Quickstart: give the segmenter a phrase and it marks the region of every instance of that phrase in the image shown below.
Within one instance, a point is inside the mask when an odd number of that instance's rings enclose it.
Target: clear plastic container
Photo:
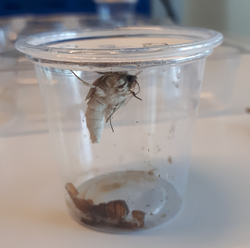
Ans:
[[[107,30],[94,30],[55,32],[35,35],[19,40],[16,45],[17,49],[24,53],[35,64],[39,83],[46,104],[48,121],[52,139],[58,159],[69,213],[76,221],[93,229],[109,232],[121,232],[141,230],[151,228],[167,222],[180,211],[188,174],[191,149],[191,141],[196,117],[205,60],[222,41],[222,35],[214,31],[201,29],[148,27],[142,28],[119,28]]]
[[[17,82],[17,71],[16,71],[12,69],[16,67],[17,61],[17,60],[13,58],[9,58],[2,56],[0,56],[0,79],[1,77],[0,86],[0,133],[5,132],[6,128],[7,127],[16,120],[18,115],[16,97],[17,99],[17,91],[18,87]]]
[[[0,62],[2,62],[0,66],[0,74],[1,78],[0,89],[0,136],[4,137],[14,136],[24,134],[47,132],[48,130],[46,121],[44,105],[42,99],[37,78],[34,64],[27,59],[23,54],[16,50],[11,50],[0,54]]]
[[[213,116],[217,114],[220,114],[231,108],[233,105],[233,94],[237,76],[240,65],[242,55],[241,46],[239,45],[231,44],[229,39],[224,40],[223,44],[215,49],[212,55],[207,59],[204,74],[204,78],[202,87],[201,91],[199,108],[198,113],[198,117],[204,117]]]
[[[0,136],[15,136],[15,135],[47,132],[48,128],[46,123],[44,107],[36,75],[34,64],[27,59],[24,54],[20,53],[14,48],[14,44],[18,38],[37,33],[42,32],[55,30],[76,29],[80,27],[85,27],[111,26],[135,24],[139,26],[145,25],[145,23],[150,21],[146,18],[139,17],[131,18],[127,15],[127,21],[118,23],[116,20],[112,21],[113,15],[110,15],[110,20],[104,23],[101,17],[93,14],[83,15],[74,15],[68,14],[62,15],[55,14],[51,15],[27,15],[18,17],[0,18],[0,59],[1,63],[0,68],[0,74],[4,77],[0,86],[0,99],[2,91],[6,90],[5,83],[8,88],[8,97],[12,97],[12,105],[0,101],[0,127],[5,127],[6,122],[8,128],[0,128]],[[4,63],[3,60],[14,61],[16,63],[7,67],[8,62]],[[116,5],[111,4],[113,13],[117,13],[114,8]]]

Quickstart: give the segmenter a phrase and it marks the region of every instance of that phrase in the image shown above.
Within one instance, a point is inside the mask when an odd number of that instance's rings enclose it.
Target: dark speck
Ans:
[[[173,163],[172,158],[170,155],[168,158],[168,161],[171,165]]]
[[[151,169],[153,170],[148,171],[149,176],[150,175],[154,175],[154,170],[156,169]]]

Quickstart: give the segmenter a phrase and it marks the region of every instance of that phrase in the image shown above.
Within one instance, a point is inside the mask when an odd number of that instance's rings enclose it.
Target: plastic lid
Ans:
[[[70,67],[104,67],[102,68],[114,67],[133,68],[131,67],[142,68],[167,64],[175,64],[201,58],[209,55],[214,50],[212,49],[222,43],[223,37],[220,33],[210,30],[194,28],[168,27],[126,27],[106,30],[96,29],[91,29],[43,33],[30,36],[19,40],[16,44],[16,48],[20,51],[26,54],[29,59],[36,63],[42,63],[49,64],[45,66],[66,65]]]

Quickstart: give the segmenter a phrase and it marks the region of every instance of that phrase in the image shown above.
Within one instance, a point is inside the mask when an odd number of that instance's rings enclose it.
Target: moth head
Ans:
[[[128,82],[128,85],[129,89],[134,88],[137,83],[137,76],[133,75],[127,75],[126,78]]]
[[[137,83],[136,78],[137,80],[137,77],[133,75],[123,75],[117,82],[115,86],[119,91],[128,90],[129,90],[135,87],[136,83]]]

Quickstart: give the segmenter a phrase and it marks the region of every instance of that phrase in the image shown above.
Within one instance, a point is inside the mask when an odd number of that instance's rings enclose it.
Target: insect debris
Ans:
[[[116,200],[102,203],[95,205],[93,201],[89,199],[80,198],[78,191],[73,184],[69,182],[65,186],[66,189],[76,208],[81,211],[82,215],[81,216],[81,220],[84,224],[93,226],[98,225],[103,225],[113,226],[119,228],[140,228],[144,226],[144,221],[146,213],[142,211],[138,210],[132,210],[132,221],[126,221],[125,219],[129,213],[129,209],[126,202],[123,200]]]
[[[117,110],[128,103],[132,97],[134,97],[141,101],[143,100],[136,95],[140,93],[140,86],[137,80],[137,76],[141,71],[134,75],[130,75],[127,71],[115,72],[95,72],[103,76],[101,76],[98,78],[91,84],[83,80],[78,76],[71,70],[72,74],[76,77],[86,86],[91,88],[88,93],[85,100],[88,100],[88,106],[85,114],[87,127],[89,131],[92,143],[99,143],[101,139],[102,132],[104,127],[104,123],[109,121],[112,131],[114,132],[111,120],[112,117]],[[134,91],[137,86],[139,90],[136,92]]]

